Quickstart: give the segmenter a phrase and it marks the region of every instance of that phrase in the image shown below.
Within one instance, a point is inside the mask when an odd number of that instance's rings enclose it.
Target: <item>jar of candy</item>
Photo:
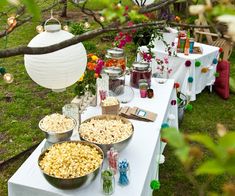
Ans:
[[[108,49],[107,52],[106,56],[105,65],[107,67],[118,67],[122,69],[122,72],[124,72],[126,68],[126,58],[124,52],[124,50],[119,48],[114,48],[112,49]]]
[[[152,71],[150,66],[149,63],[141,62],[134,62],[132,68],[130,76],[130,85],[133,87],[138,88],[139,86],[139,80],[143,79],[147,80],[147,82],[149,86],[151,85],[151,81]]]
[[[104,195],[112,195],[114,192],[115,186],[115,182],[113,172],[112,170],[106,169],[107,170],[103,170],[101,173],[101,188]]]
[[[120,67],[107,67],[104,69],[104,73],[106,73],[109,77],[109,92],[110,96],[116,96],[120,95],[124,93],[125,77],[125,75]]]

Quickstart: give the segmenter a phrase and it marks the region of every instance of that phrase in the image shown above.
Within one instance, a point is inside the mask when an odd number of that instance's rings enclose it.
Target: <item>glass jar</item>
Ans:
[[[111,49],[108,49],[107,52],[106,56],[105,65],[107,67],[117,67],[121,68],[123,73],[124,73],[124,72],[126,68],[126,58],[124,52],[124,50],[119,48],[115,48]]]
[[[133,87],[138,88],[139,86],[139,81],[140,79],[144,79],[148,81],[147,82],[149,86],[151,85],[151,81],[152,71],[150,66],[149,63],[139,62],[134,62],[132,68],[130,78],[130,85]]]
[[[115,187],[115,183],[114,176],[112,170],[108,169],[104,170],[101,173],[101,188],[104,195],[112,195],[114,192]]]
[[[123,73],[121,68],[117,67],[108,67],[104,69],[104,73],[106,73],[109,77],[109,92],[110,96],[116,96],[120,95],[124,93],[125,79],[125,74]]]

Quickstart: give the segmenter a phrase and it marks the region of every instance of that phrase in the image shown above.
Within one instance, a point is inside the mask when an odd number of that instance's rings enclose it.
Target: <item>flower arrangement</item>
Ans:
[[[163,76],[164,75],[166,74],[167,78],[170,73],[171,75],[172,69],[168,67],[169,63],[168,57],[164,57],[163,60],[158,58],[156,58],[156,61],[158,65],[157,68],[157,73]]]
[[[83,96],[87,91],[92,93],[94,95],[96,92],[96,79],[99,77],[101,77],[101,72],[104,65],[104,61],[97,56],[93,54],[88,54],[87,57],[88,60],[86,69],[84,73],[79,80],[76,85],[75,90],[76,95],[81,96]]]

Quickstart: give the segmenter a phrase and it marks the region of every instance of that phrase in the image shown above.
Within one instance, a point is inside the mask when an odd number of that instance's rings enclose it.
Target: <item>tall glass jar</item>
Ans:
[[[143,79],[147,80],[148,85],[150,86],[151,84],[152,69],[151,68],[149,64],[150,63],[140,62],[134,62],[132,66],[132,68],[130,76],[130,85],[133,87],[138,88],[139,86],[139,80]]]
[[[112,170],[108,169],[101,171],[101,188],[104,195],[112,195],[114,193],[115,185],[115,181],[114,176]]]
[[[116,96],[120,95],[124,93],[125,78],[125,74],[123,73],[121,68],[117,67],[108,67],[104,69],[104,73],[106,73],[109,77],[109,92],[111,95],[112,96]]]
[[[125,72],[126,66],[126,58],[124,52],[124,50],[119,48],[115,48],[111,49],[108,49],[106,55],[105,66],[108,67],[117,67],[121,68],[123,73]]]

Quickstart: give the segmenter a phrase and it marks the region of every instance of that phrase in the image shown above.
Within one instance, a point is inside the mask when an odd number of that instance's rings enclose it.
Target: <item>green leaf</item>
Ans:
[[[36,3],[35,0],[22,0],[22,1],[26,6],[28,10],[33,16],[33,18],[38,20],[39,19],[40,19],[41,14],[39,8]]]
[[[218,144],[220,146],[227,149],[228,148],[235,148],[235,132],[228,132],[227,134],[219,139]]]
[[[4,8],[7,4],[7,0],[0,0],[0,10],[3,10],[3,6]]]
[[[189,158],[189,152],[190,148],[187,146],[183,146],[185,147],[178,148],[175,152],[175,154],[179,159],[182,163],[186,163],[186,162]]]
[[[201,166],[195,171],[196,175],[205,175],[203,174],[218,175],[223,174],[225,171],[224,167],[216,160],[214,159],[210,159],[212,160],[209,160],[201,164]]]
[[[187,136],[189,137],[188,138],[192,141],[194,141],[204,145],[207,148],[217,155],[219,155],[218,152],[218,150],[215,144],[211,138],[207,135],[199,134],[191,134]]]
[[[162,133],[163,138],[166,138],[167,139],[169,144],[174,147],[177,148],[183,147],[186,146],[186,142],[184,140],[183,136],[178,130],[171,128],[167,128],[163,130]]]

